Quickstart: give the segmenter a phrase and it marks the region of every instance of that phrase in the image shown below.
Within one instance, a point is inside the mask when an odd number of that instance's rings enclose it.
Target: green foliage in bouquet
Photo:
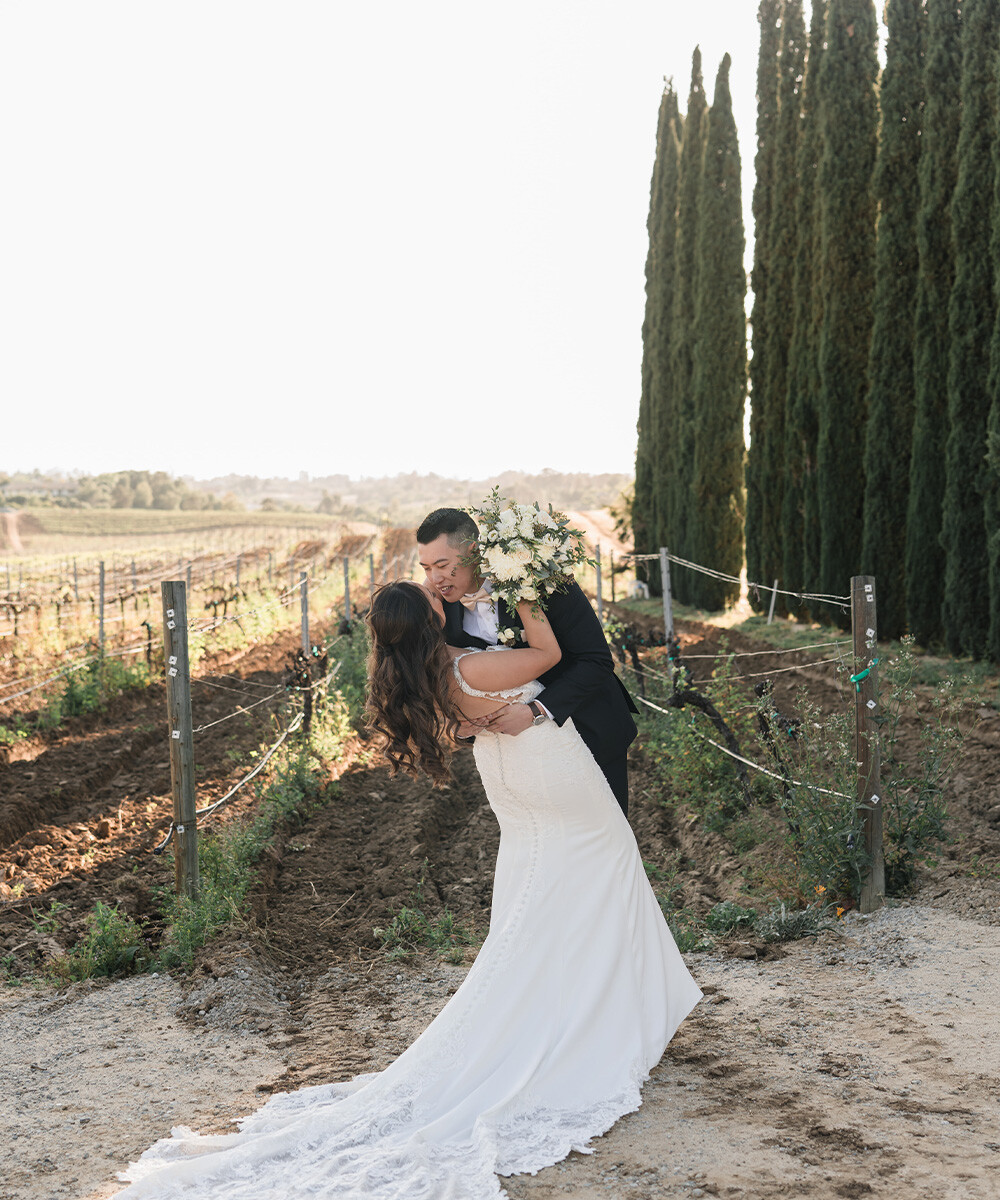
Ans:
[[[573,580],[573,569],[584,564],[594,565],[586,552],[583,531],[571,528],[568,516],[549,507],[544,511],[537,501],[532,504],[520,504],[504,499],[496,486],[482,506],[466,509],[479,526],[480,538],[476,553],[471,562],[483,576],[491,578],[493,595],[504,600],[511,611],[524,599],[544,608],[548,597],[555,591],[564,590]]]

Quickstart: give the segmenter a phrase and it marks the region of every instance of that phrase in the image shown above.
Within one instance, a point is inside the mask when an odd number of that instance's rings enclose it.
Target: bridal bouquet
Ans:
[[[538,503],[522,504],[505,500],[496,486],[481,507],[466,509],[481,528],[477,565],[482,576],[489,576],[492,582],[492,594],[504,600],[511,612],[521,600],[530,600],[544,609],[548,595],[564,588],[573,581],[573,567],[590,562],[583,541],[583,532],[569,527],[569,517],[550,506],[544,511]],[[502,630],[499,635],[502,641],[511,642],[518,636],[518,630]]]

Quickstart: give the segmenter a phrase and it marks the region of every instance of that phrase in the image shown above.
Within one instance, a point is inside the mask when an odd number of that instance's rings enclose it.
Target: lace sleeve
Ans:
[[[493,691],[485,691],[474,688],[465,679],[460,668],[459,664],[462,659],[474,653],[484,653],[489,651],[471,651],[455,658],[453,662],[453,670],[460,689],[467,695],[482,698],[508,702],[525,701],[535,698],[542,690],[542,686],[536,680],[516,688]]]

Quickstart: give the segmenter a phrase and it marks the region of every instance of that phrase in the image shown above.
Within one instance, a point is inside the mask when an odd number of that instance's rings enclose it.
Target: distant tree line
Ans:
[[[524,502],[538,500],[571,509],[603,509],[618,502],[631,481],[630,475],[573,473],[545,470],[536,474],[512,471],[480,481],[461,480],[417,472],[355,480],[342,474],[284,479],[232,474],[198,482],[172,476],[165,472],[129,471],[67,477],[36,472],[0,474],[0,504],[13,507],[44,506],[178,510],[257,510],[269,512],[315,512],[376,523],[415,524],[431,509],[442,506],[461,506],[482,501],[496,484],[506,497]]]
[[[243,510],[243,505],[232,493],[219,497],[211,492],[192,487],[184,480],[174,477],[163,471],[122,471],[69,478],[43,476],[39,471],[28,474],[0,475],[0,494],[7,505],[19,507],[34,505],[106,509],[206,510]]]
[[[1000,660],[1000,116],[998,112],[1000,0],[887,0],[883,10],[888,32],[885,67],[878,70],[876,10],[872,0],[813,0],[808,35],[801,0],[761,0],[756,172],[749,450],[746,463],[745,553],[748,576],[789,589],[844,594],[851,574],[876,576],[880,631],[892,637],[910,631],[923,645],[943,640],[951,652]],[[731,559],[711,558],[696,529],[703,484],[674,415],[690,405],[694,430],[701,426],[700,399],[685,369],[675,370],[671,386],[685,389],[664,408],[662,390],[649,392],[663,338],[646,339],[636,476],[636,548],[692,543],[703,563],[731,572]],[[650,228],[652,271],[647,270],[647,333],[664,266],[654,255],[654,231],[670,221],[680,237],[684,197],[664,187],[678,152],[662,135],[662,108]],[[652,210],[672,204],[668,217]],[[687,317],[697,311],[688,293]]]

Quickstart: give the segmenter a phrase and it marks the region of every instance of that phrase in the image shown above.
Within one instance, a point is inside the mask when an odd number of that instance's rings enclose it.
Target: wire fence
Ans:
[[[745,585],[748,590],[755,590],[758,594],[775,592],[780,595],[793,597],[801,601],[809,600],[836,606],[843,610],[850,606],[851,597],[832,594],[805,591],[797,592],[778,588],[773,584],[747,580]],[[672,563],[721,581],[732,583],[740,587],[744,586],[743,578],[698,564],[668,552],[667,559]],[[649,554],[629,553],[622,556],[634,562],[652,561],[660,562],[660,554]]]

